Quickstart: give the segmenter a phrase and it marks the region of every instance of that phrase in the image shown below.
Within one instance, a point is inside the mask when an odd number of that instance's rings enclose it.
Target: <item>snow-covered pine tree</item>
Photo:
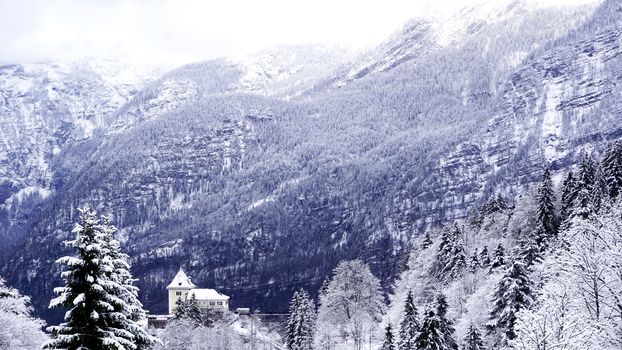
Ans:
[[[479,260],[480,264],[483,268],[490,267],[492,263],[490,255],[489,256],[488,246],[484,246],[482,249],[482,251],[480,253]]]
[[[592,194],[595,181],[595,175],[596,171],[595,164],[591,156],[586,153],[584,153],[582,160],[577,173],[577,178],[575,186],[576,192],[576,197],[573,204],[572,214],[580,217],[584,219],[588,218],[594,211],[592,198],[593,194]]]
[[[596,168],[594,180],[594,184],[592,188],[591,197],[591,205],[594,213],[599,213],[603,209],[605,209],[610,206],[610,202],[608,186],[607,182],[605,180],[605,176],[601,167],[597,164]]]
[[[446,350],[450,349],[445,342],[444,334],[441,331],[440,322],[435,312],[431,310],[427,310],[425,314],[419,334],[417,336],[415,343],[415,349],[420,350]]]
[[[557,216],[555,210],[555,204],[556,200],[553,185],[551,178],[550,171],[545,168],[542,180],[536,196],[536,200],[538,205],[537,212],[537,218],[536,239],[541,251],[543,251],[548,247],[549,241],[557,235]]]
[[[204,324],[204,318],[198,302],[196,298],[195,294],[191,293],[189,298],[184,301],[180,299],[176,301],[175,319],[182,320],[186,320],[191,321],[194,325],[198,326]]]
[[[534,263],[542,261],[543,257],[542,253],[542,249],[538,242],[538,235],[529,235],[521,240],[516,250],[516,254],[524,263],[528,267],[532,266]]]
[[[570,171],[567,176],[562,185],[561,201],[560,222],[565,223],[572,215],[573,208],[577,193],[576,185],[576,181],[574,177],[572,172]]]
[[[395,350],[394,339],[393,335],[392,326],[389,322],[385,329],[384,339],[381,347],[380,350]]]
[[[622,190],[622,140],[616,140],[616,141],[609,143],[601,162],[602,169],[604,174],[604,178],[608,186],[608,194],[611,199],[616,199]]]
[[[290,303],[288,320],[286,330],[286,339],[285,345],[288,350],[298,350],[299,339],[298,338],[298,334],[300,323],[300,319],[301,317],[299,313],[300,309],[300,296],[298,291],[295,291],[291,300]]]
[[[132,350],[136,349],[134,335],[122,326],[128,321],[123,311],[124,301],[108,292],[112,290],[118,290],[122,287],[115,281],[110,279],[110,273],[114,269],[95,211],[83,207],[80,211],[80,219],[72,231],[75,235],[75,239],[64,243],[68,246],[76,249],[77,256],[68,256],[58,259],[57,262],[66,265],[66,270],[61,275],[65,282],[65,287],[59,287],[54,290],[58,296],[50,302],[50,308],[63,307],[69,309],[65,315],[65,321],[58,326],[52,326],[47,329],[53,334],[53,339],[42,346],[47,349],[101,349]]]
[[[527,268],[521,260],[514,260],[508,267],[503,276],[496,286],[493,293],[492,308],[490,313],[491,321],[488,325],[489,331],[494,332],[498,330],[503,330],[505,337],[502,342],[509,340],[514,339],[516,335],[514,330],[514,326],[517,318],[517,313],[521,310],[530,306],[533,302],[533,291]]]
[[[462,242],[462,232],[456,223],[451,233],[443,233],[441,244],[439,248],[438,262],[440,266],[440,270],[439,277],[444,278],[456,278],[462,274],[467,265],[466,256]]]
[[[467,334],[464,339],[464,343],[462,349],[465,350],[484,350],[486,349],[480,332],[475,325],[471,323],[468,329]]]
[[[419,332],[420,325],[417,316],[417,312],[412,291],[409,291],[406,298],[404,309],[403,317],[400,324],[398,350],[409,350],[413,349],[417,333]]]
[[[436,315],[438,319],[439,329],[444,339],[444,344],[448,350],[458,350],[458,345],[453,336],[454,330],[453,326],[452,321],[447,318],[448,306],[447,302],[446,297],[443,293],[438,293],[436,297]]]
[[[481,266],[479,261],[477,249],[474,249],[473,253],[472,254],[469,259],[468,265],[469,269],[469,271],[473,273],[477,271]]]
[[[108,256],[111,261],[113,269],[108,274],[108,278],[115,283],[109,284],[105,287],[110,294],[118,298],[122,301],[121,307],[118,311],[125,315],[125,319],[119,319],[122,323],[115,326],[124,329],[130,332],[134,335],[134,342],[137,350],[146,350],[151,348],[151,346],[157,339],[153,337],[142,327],[140,323],[146,320],[146,313],[138,297],[139,288],[134,285],[135,280],[130,272],[129,256],[121,252],[119,243],[114,238],[117,229],[111,222],[110,217],[104,216],[102,219],[102,223],[99,228],[102,235],[102,245],[108,252]]]
[[[300,297],[300,309],[299,313],[300,317],[299,336],[299,350],[313,350],[313,344],[315,329],[315,325],[316,315],[314,302],[308,293],[302,288],[299,293]]]
[[[500,267],[505,266],[506,263],[505,258],[505,252],[504,248],[502,244],[499,244],[495,250],[491,264],[491,268],[490,266],[491,271]]]

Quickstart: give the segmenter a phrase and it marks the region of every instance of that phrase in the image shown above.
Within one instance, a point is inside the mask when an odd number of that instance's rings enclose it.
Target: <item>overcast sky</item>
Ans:
[[[0,0],[0,61],[12,61],[27,62],[45,60],[69,60],[87,56],[121,55],[145,62],[183,62],[216,57],[249,53],[273,45],[324,43],[339,44],[355,48],[363,48],[379,42],[411,18],[432,11],[446,11],[470,0],[242,0],[47,0]]]

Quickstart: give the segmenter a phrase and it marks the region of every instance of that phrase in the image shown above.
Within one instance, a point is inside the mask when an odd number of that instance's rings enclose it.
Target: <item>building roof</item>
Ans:
[[[194,288],[196,289],[191,289],[188,294],[188,298],[191,298],[193,294],[197,300],[228,300],[230,297],[220,293],[217,291],[213,289],[200,289]]]
[[[167,289],[180,288],[186,288],[190,289],[196,287],[192,282],[188,276],[184,273],[182,269],[180,269],[176,275],[173,280],[167,287]]]

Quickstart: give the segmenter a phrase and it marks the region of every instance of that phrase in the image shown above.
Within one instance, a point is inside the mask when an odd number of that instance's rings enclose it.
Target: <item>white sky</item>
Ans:
[[[141,62],[181,62],[248,53],[273,45],[325,43],[361,48],[380,42],[411,18],[432,11],[448,11],[473,1],[482,2],[488,0],[216,0],[0,0],[0,61],[13,61],[24,62],[46,60],[68,60],[89,56],[126,56]],[[528,0],[547,3],[585,2],[594,0]]]

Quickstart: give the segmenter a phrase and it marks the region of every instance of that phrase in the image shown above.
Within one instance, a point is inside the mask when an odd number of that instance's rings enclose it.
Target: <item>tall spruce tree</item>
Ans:
[[[472,254],[469,259],[468,265],[469,269],[470,272],[475,273],[481,266],[479,261],[477,249],[474,249],[473,253]]]
[[[456,278],[462,274],[467,265],[466,256],[462,242],[462,232],[456,223],[452,231],[445,231],[442,236],[437,260],[439,265],[439,276],[443,278]]]
[[[505,251],[502,245],[500,243],[495,250],[491,264],[491,268],[490,266],[491,271],[506,265],[505,257]]]
[[[454,331],[453,324],[447,317],[448,305],[445,295],[442,293],[438,293],[436,297],[436,315],[438,319],[439,323],[439,329],[444,339],[444,343],[447,350],[458,350],[458,345],[453,336]]]
[[[593,202],[593,192],[595,180],[596,169],[595,164],[590,154],[584,153],[582,160],[577,173],[577,178],[575,186],[576,192],[576,197],[574,202],[571,216],[578,216],[586,220],[590,215],[594,213]]]
[[[386,326],[385,330],[384,339],[381,348],[381,350],[395,350],[395,348],[394,339],[391,322]]]
[[[299,309],[300,311],[300,299],[299,292],[295,291],[292,298],[290,302],[288,320],[286,330],[286,341],[285,345],[288,350],[298,350],[298,331],[300,320]]]
[[[400,324],[398,350],[409,350],[413,349],[417,333],[419,332],[420,325],[417,316],[417,310],[415,306],[412,291],[409,291],[407,295],[404,307],[404,312],[402,320]]]
[[[562,186],[561,203],[560,222],[564,223],[572,216],[574,205],[576,198],[577,194],[576,181],[572,172],[569,172],[566,178],[563,182]]]
[[[138,296],[139,289],[134,284],[135,280],[130,272],[129,256],[121,252],[119,242],[113,238],[117,230],[115,226],[111,224],[110,218],[104,215],[100,228],[102,235],[102,246],[108,251],[108,255],[112,264],[113,270],[109,272],[108,278],[116,283],[107,285],[110,293],[123,301],[123,308],[117,311],[122,312],[125,316],[124,323],[116,326],[126,329],[132,333],[134,337],[134,341],[137,350],[143,350],[150,349],[152,344],[157,340],[148,333],[140,324],[146,320],[146,313],[141,302],[139,301]]]
[[[60,275],[64,278],[65,285],[54,290],[58,296],[50,302],[50,308],[63,307],[69,309],[65,315],[65,323],[47,328],[54,335],[52,340],[42,346],[47,349],[100,349],[133,350],[137,348],[135,337],[131,330],[126,327],[129,323],[125,310],[127,306],[123,300],[110,292],[124,289],[115,279],[111,278],[110,273],[115,270],[105,239],[95,212],[86,208],[80,209],[80,219],[72,231],[76,239],[64,242],[67,246],[76,249],[77,256],[68,256],[58,259],[57,262],[66,265],[66,270]]]
[[[464,339],[464,343],[462,349],[465,350],[486,350],[480,331],[475,326],[472,322],[468,329],[467,334]]]
[[[315,308],[311,299],[307,292],[302,289],[295,292],[290,303],[290,309],[286,331],[286,348],[289,350],[313,350],[313,340],[315,324]]]
[[[553,185],[551,178],[550,171],[545,168],[542,181],[538,190],[536,201],[537,201],[537,216],[536,237],[537,243],[541,251],[543,251],[548,247],[549,241],[557,236],[557,216],[555,210],[555,204],[556,200]]]
[[[488,246],[484,246],[481,251],[480,254],[479,260],[480,264],[483,268],[490,267],[492,263],[490,255],[489,256]]]
[[[521,261],[515,260],[509,265],[500,281],[497,284],[493,293],[492,308],[490,313],[491,321],[488,326],[489,331],[503,331],[505,336],[504,342],[515,338],[516,334],[514,329],[517,318],[517,313],[521,310],[530,306],[533,302],[533,291],[527,268]]]
[[[622,191],[622,140],[616,140],[616,141],[609,143],[601,162],[605,180],[608,186],[608,194],[611,199],[617,199]]]
[[[605,180],[605,176],[602,169],[600,165],[597,165],[596,168],[593,187],[592,186],[591,199],[591,204],[593,212],[596,214],[600,213],[601,209],[609,208],[610,201],[608,185]]]
[[[420,350],[446,350],[450,348],[446,346],[444,334],[441,332],[439,319],[433,310],[427,310],[425,314],[419,334],[417,336],[415,343],[415,349]]]

